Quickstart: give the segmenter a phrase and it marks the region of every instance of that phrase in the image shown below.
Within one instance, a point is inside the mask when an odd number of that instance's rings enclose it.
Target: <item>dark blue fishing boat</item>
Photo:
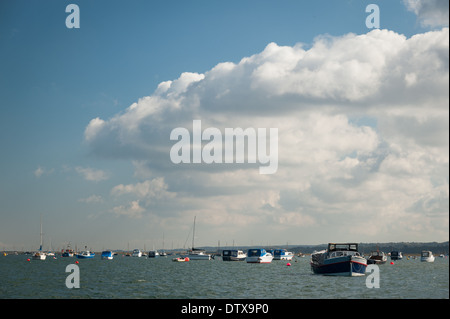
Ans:
[[[312,271],[316,274],[340,276],[364,276],[367,265],[367,260],[361,256],[358,250],[358,244],[354,243],[328,243],[328,249],[313,253],[310,262]]]

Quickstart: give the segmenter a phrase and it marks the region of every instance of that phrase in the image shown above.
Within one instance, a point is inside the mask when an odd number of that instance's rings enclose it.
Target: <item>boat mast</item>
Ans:
[[[40,246],[39,251],[42,251],[43,241],[42,225],[42,216],[41,214],[40,223]]]
[[[193,231],[192,246],[192,250],[194,250],[194,244],[195,232],[195,228],[196,216],[194,216],[194,220]]]

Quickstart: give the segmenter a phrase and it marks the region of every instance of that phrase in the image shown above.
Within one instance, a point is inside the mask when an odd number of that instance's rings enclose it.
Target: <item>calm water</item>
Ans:
[[[229,299],[269,299],[352,298],[380,298],[384,299],[399,298],[429,298],[436,299],[449,298],[449,258],[436,258],[435,263],[424,263],[417,259],[396,261],[393,266],[388,263],[379,266],[380,272],[380,288],[367,289],[366,284],[367,277],[332,277],[313,275],[310,270],[308,257],[293,260],[290,267],[286,266],[287,261],[274,261],[270,264],[248,264],[244,262],[224,262],[219,258],[209,261],[193,261],[182,263],[172,262],[171,258],[157,258],[153,259],[115,256],[113,260],[102,260],[98,254],[94,259],[56,258],[47,257],[46,261],[26,260],[31,256],[19,255],[0,256],[0,298],[103,298],[143,298],[184,299],[188,298]],[[68,289],[65,284],[66,279],[71,273],[65,271],[67,264],[73,264],[78,260],[80,272],[80,288]]]

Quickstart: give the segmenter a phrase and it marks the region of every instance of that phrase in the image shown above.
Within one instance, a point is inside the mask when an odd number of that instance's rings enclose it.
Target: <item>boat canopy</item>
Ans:
[[[329,243],[328,246],[328,250],[329,252],[334,251],[358,251],[358,244],[356,243]]]

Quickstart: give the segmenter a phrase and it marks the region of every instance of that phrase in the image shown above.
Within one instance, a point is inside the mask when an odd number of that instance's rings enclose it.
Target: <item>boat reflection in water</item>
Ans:
[[[367,260],[361,256],[358,250],[358,244],[354,243],[328,243],[328,249],[312,253],[310,262],[312,271],[316,274],[340,276],[364,276],[367,265]]]

